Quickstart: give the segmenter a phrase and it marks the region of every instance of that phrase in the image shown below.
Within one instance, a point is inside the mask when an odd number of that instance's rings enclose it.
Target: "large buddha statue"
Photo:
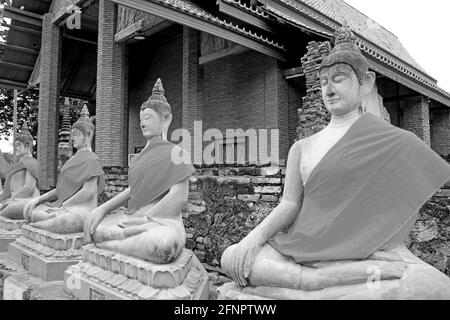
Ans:
[[[395,127],[369,112],[361,115],[362,103],[374,88],[375,74],[368,69],[368,63],[354,42],[354,34],[346,27],[337,30],[336,45],[320,66],[320,81],[324,103],[331,115],[331,120],[326,128],[314,135],[295,143],[290,150],[287,162],[286,179],[282,201],[265,220],[240,242],[226,249],[222,257],[222,268],[235,282],[219,289],[223,298],[240,299],[260,297],[294,299],[450,299],[450,278],[416,257],[405,247],[404,242],[413,227],[421,207],[450,177],[450,166],[413,133]]]
[[[36,228],[45,230],[59,234],[71,234],[83,231],[83,226],[87,216],[97,207],[97,197],[103,190],[105,186],[104,173],[98,157],[91,149],[91,145],[95,128],[89,117],[87,106],[84,106],[79,119],[73,126],[71,137],[74,148],[78,151],[64,165],[61,169],[55,189],[36,198],[28,202],[23,211],[24,218],[29,221],[31,226]]]
[[[190,163],[175,163],[171,156],[182,149],[165,140],[172,118],[171,108],[164,95],[164,91],[160,78],[154,86],[152,96],[142,104],[140,114],[140,126],[147,143],[144,149],[132,159],[129,170],[129,181],[130,187],[112,199],[95,209],[86,222],[84,230],[86,237],[95,242],[96,247],[120,253],[154,263],[165,264],[172,262],[178,257],[184,248],[186,236],[181,214],[183,208],[187,202],[189,187],[189,177],[195,170]],[[128,203],[127,212],[118,213],[107,216],[107,214]]]
[[[38,186],[39,178],[39,164],[37,160],[33,158],[32,154],[33,142],[33,138],[29,131],[27,124],[24,123],[16,139],[14,147],[15,155],[18,159],[17,163],[11,166],[7,165],[7,161],[4,159],[3,154],[0,154],[3,174],[5,177],[5,186],[3,191],[0,195],[0,216],[10,219],[17,220],[23,219],[23,209],[28,201],[39,196],[40,194]]]

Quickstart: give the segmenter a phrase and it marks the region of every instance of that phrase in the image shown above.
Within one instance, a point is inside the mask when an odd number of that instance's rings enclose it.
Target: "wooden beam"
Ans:
[[[200,57],[199,60],[199,64],[202,65],[206,64],[213,61],[223,58],[227,56],[234,55],[242,53],[249,51],[249,49],[240,45],[234,45],[234,46],[209,54]]]
[[[234,6],[219,0],[219,11],[232,17],[259,28],[274,34],[276,33],[274,29],[265,21],[261,18],[259,18]]]
[[[317,34],[321,36],[329,35],[333,35],[335,30],[330,27],[314,21],[309,17],[297,11],[291,7],[271,0],[257,0],[264,5],[266,5],[297,21],[301,24],[305,25],[304,29],[305,29],[309,32]],[[294,23],[288,20],[284,19],[286,21],[294,25],[299,28],[301,28],[301,26]],[[317,32],[312,31],[317,29]]]
[[[16,51],[31,54],[35,54],[35,55],[39,54],[39,50],[29,48],[13,45],[6,43],[0,43],[0,48],[13,50]]]
[[[416,93],[412,94],[403,95],[387,97],[385,99],[383,96],[383,102],[395,102],[400,101],[404,99],[416,97],[421,96],[420,94]]]
[[[69,39],[77,41],[86,43],[97,46],[98,43],[95,41],[86,39],[79,37],[74,36],[66,34],[63,34],[63,37]]]
[[[0,78],[0,87],[4,88],[15,89],[26,89],[28,86],[28,84],[26,83],[19,82]]]
[[[33,70],[33,66],[23,65],[9,62],[1,61],[0,59],[0,66],[4,66],[5,67],[19,69],[28,71],[32,71]]]
[[[181,11],[161,4],[143,0],[110,0],[112,2],[144,12],[159,16],[163,18],[192,28],[197,30],[206,32],[231,41],[282,61],[287,61],[283,50],[274,48],[267,44],[267,45],[234,31],[189,14],[181,12]]]
[[[40,31],[42,30],[33,29],[20,26],[12,25],[5,23],[1,23],[1,26],[4,27],[8,28],[11,30],[25,33],[32,34],[36,35],[40,37],[42,32]]]
[[[17,8],[6,6],[4,8],[4,16],[8,18],[26,23],[37,26],[42,27],[42,16],[25,10],[21,10]]]
[[[150,36],[159,32],[173,25],[174,22],[162,19],[161,21],[149,27],[145,27],[145,21],[141,20],[131,25],[119,32],[115,36],[115,41],[118,43],[126,42],[133,39],[133,36],[139,32],[146,37],[150,37]],[[139,40],[134,40],[137,41]]]
[[[408,77],[393,70],[383,65],[374,58],[370,56],[366,55],[366,57],[369,63],[369,68],[374,71],[382,74],[388,78],[422,95],[432,99],[445,105],[450,107],[450,98],[443,95],[435,91],[428,87],[424,84],[408,78]]]
[[[135,34],[143,29],[143,25],[144,21],[140,20],[130,25],[124,29],[116,33],[114,37],[115,38],[115,42],[119,43],[124,42],[133,37]]]
[[[305,75],[302,67],[298,67],[294,68],[288,69],[283,72],[283,76],[287,79],[292,79],[300,77],[302,77]]]

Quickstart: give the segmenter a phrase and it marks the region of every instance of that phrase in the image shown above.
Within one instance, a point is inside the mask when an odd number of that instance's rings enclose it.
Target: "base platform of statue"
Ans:
[[[219,295],[218,300],[264,300],[268,299],[283,300],[450,300],[450,278],[438,270],[419,259],[411,254],[408,266],[402,278],[398,280],[380,281],[373,281],[376,279],[372,277],[370,282],[360,284],[332,287],[314,291],[308,291],[274,287],[248,287],[242,288],[233,282],[225,284],[218,288]]]
[[[100,249],[92,245],[83,246],[83,261],[66,269],[64,282],[66,292],[80,300],[160,300],[164,299],[177,300],[181,299],[188,300],[207,300],[209,295],[209,278],[205,269],[191,250],[184,249],[180,256],[172,263],[164,265],[159,265],[106,250]]]
[[[8,252],[9,243],[14,242],[21,234],[21,227],[27,222],[24,220],[14,220],[3,217],[0,216],[0,252]]]
[[[8,252],[9,256],[14,262],[23,267],[30,273],[39,277],[45,281],[54,281],[63,280],[64,276],[64,271],[71,265],[78,263],[81,259],[81,248],[83,244],[83,234],[79,233],[66,235],[53,233],[48,231],[35,228],[25,224],[22,228],[21,236],[14,242],[9,244],[9,248]]]

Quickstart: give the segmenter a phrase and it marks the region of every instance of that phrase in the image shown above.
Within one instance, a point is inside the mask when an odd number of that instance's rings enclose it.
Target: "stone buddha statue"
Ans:
[[[97,205],[97,197],[103,190],[105,186],[104,173],[98,157],[91,149],[91,145],[94,134],[95,128],[89,117],[87,106],[83,107],[79,120],[72,127],[71,137],[74,148],[78,151],[64,165],[61,169],[55,189],[36,198],[28,202],[23,211],[24,218],[30,222],[32,227],[45,230],[59,234],[71,234],[83,231],[84,223],[87,217]]]
[[[130,187],[115,197],[95,209],[86,221],[84,228],[85,242],[94,242],[83,247],[83,258],[81,262],[68,268],[65,273],[65,291],[78,299],[134,299],[147,300],[170,299],[208,299],[208,277],[207,272],[191,250],[185,248],[186,235],[182,219],[181,211],[187,202],[189,189],[189,177],[194,172],[194,168],[181,148],[167,141],[167,132],[172,120],[171,108],[165,96],[161,80],[158,78],[153,88],[151,96],[140,108],[140,127],[147,143],[144,149],[131,160],[128,179]],[[88,292],[95,292],[94,296]],[[122,207],[128,204],[127,208]]]
[[[8,165],[2,154],[0,155],[5,178],[5,187],[0,196],[0,216],[6,218],[16,220],[23,219],[23,210],[27,202],[34,198],[38,197],[40,194],[38,186],[39,178],[39,164],[37,160],[33,158],[32,154],[33,142],[33,138],[25,121],[17,137],[15,142],[14,149],[18,162],[11,166]]]
[[[369,112],[361,114],[363,102],[367,103],[367,97],[374,89],[376,75],[368,70],[368,63],[355,43],[355,36],[346,26],[337,31],[334,50],[322,61],[319,72],[323,100],[332,117],[328,126],[316,134],[294,144],[288,154],[286,177],[282,201],[265,220],[240,242],[226,249],[222,256],[221,268],[235,281],[218,289],[223,299],[254,299],[259,298],[296,299],[450,299],[450,278],[413,255],[403,244],[414,225],[420,208],[450,177],[450,166],[414,134],[393,126]]]
[[[152,263],[163,264],[169,263],[178,257],[185,245],[185,232],[181,212],[187,202],[189,187],[189,177],[194,171],[193,165],[184,163],[176,164],[171,158],[174,150],[182,149],[165,140],[172,118],[171,108],[164,95],[164,89],[160,79],[158,79],[148,100],[142,104],[140,114],[140,126],[143,134],[147,141],[146,147],[136,156],[132,159],[129,170],[129,181],[130,187],[109,201],[95,209],[87,221],[84,230],[86,237],[93,240],[98,248],[105,249],[135,257]],[[114,214],[107,216],[112,211],[128,203],[127,212]]]

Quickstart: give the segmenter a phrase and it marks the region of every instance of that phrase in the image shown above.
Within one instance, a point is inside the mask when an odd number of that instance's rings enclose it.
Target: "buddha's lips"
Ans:
[[[328,100],[326,101],[330,104],[334,104],[340,101],[342,99],[334,99],[332,100]]]

